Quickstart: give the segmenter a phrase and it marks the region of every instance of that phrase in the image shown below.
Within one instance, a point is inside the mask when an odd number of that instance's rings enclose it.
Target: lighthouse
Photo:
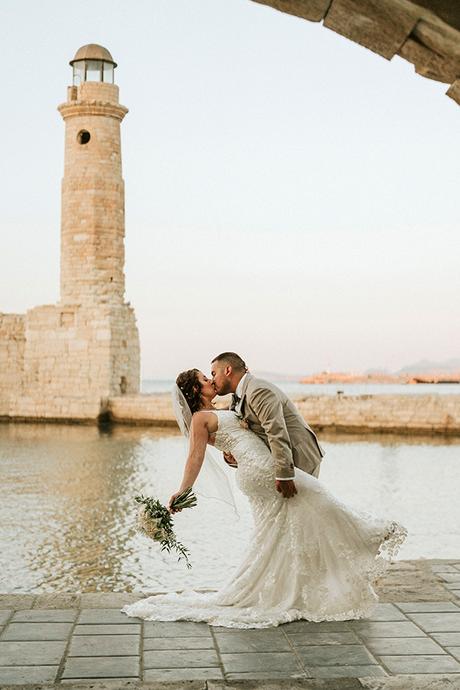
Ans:
[[[68,99],[58,109],[65,122],[64,174],[62,185],[61,234],[61,300],[65,302],[122,304],[124,297],[124,236],[125,232],[124,209],[124,184],[122,176],[120,132],[120,125],[128,110],[119,103],[119,90],[114,81],[115,63],[109,51],[100,45],[90,44],[79,49],[70,64],[73,71],[72,86],[68,86]]]
[[[57,107],[65,123],[64,167],[61,195],[61,257],[60,298],[58,303],[34,307],[23,314],[0,314],[0,355],[5,354],[9,360],[8,376],[0,375],[0,416],[51,419],[93,420],[106,410],[107,399],[140,392],[140,356],[139,339],[134,310],[125,300],[124,253],[125,222],[124,203],[124,184],[122,176],[120,126],[128,110],[119,101],[118,86],[113,82],[116,65],[108,49],[96,44],[88,44],[79,49],[71,61],[73,83],[67,87],[67,100]]]

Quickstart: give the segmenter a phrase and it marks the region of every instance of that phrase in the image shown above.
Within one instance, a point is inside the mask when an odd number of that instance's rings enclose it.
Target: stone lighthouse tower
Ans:
[[[73,69],[73,84],[68,89],[68,99],[57,108],[65,121],[65,151],[61,219],[61,328],[68,328],[74,334],[73,359],[79,359],[79,388],[86,385],[89,394],[105,397],[138,392],[140,372],[139,339],[133,310],[124,300],[125,285],[124,272],[124,187],[121,162],[120,124],[128,111],[119,101],[119,88],[114,83],[114,70],[117,66],[108,50],[99,45],[90,44],[80,48],[70,63]]]
[[[114,70],[116,66],[109,51],[99,45],[91,44],[79,49],[71,63],[73,70],[73,86],[68,87],[68,100],[58,108],[65,122],[65,161],[62,188],[61,253],[61,301],[67,303],[102,303],[119,305],[124,302],[124,187],[121,165],[120,125],[128,110],[119,103],[118,86],[114,84]]]
[[[106,410],[106,400],[139,392],[140,366],[139,340],[133,307],[124,301],[124,186],[121,163],[120,125],[128,110],[119,103],[118,88],[114,83],[115,62],[107,49],[94,43],[79,49],[72,61],[73,81],[67,92],[67,101],[58,107],[65,123],[65,158],[62,188],[61,249],[61,280],[60,301],[56,304],[35,307],[22,314],[0,314],[0,363],[7,363],[0,371],[0,417],[93,420]]]

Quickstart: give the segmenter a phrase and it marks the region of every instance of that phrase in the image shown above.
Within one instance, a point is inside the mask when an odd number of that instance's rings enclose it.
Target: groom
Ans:
[[[275,462],[276,488],[286,499],[297,493],[294,480],[294,466],[318,478],[321,459],[324,454],[313,431],[306,423],[291,400],[275,385],[251,375],[241,357],[234,352],[225,352],[214,358],[211,364],[211,374],[214,387],[218,395],[233,394],[231,409],[248,423],[249,428],[261,438],[271,450]],[[227,456],[227,464],[232,464]]]

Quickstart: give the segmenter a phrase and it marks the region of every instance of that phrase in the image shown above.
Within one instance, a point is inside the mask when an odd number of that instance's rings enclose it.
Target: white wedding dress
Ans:
[[[227,584],[217,593],[188,592],[154,595],[125,606],[121,610],[128,615],[148,620],[167,621],[187,620],[234,628],[260,628],[274,626],[294,620],[325,621],[363,618],[370,615],[378,600],[371,583],[382,574],[406,537],[407,531],[397,523],[356,512],[333,497],[319,480],[296,468],[295,481],[298,494],[286,500],[276,490],[273,458],[265,443],[251,431],[241,426],[241,421],[233,411],[216,411],[219,420],[214,445],[219,449],[233,454],[238,463],[237,484],[249,500],[254,520],[254,529],[245,558]]]

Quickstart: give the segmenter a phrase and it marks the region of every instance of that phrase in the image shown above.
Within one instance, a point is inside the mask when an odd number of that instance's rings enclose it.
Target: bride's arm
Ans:
[[[202,411],[193,415],[190,431],[189,451],[184,470],[182,481],[179,490],[171,496],[167,507],[171,510],[171,504],[176,497],[188,488],[192,487],[200,471],[205,455],[206,446],[208,442],[210,435],[216,431],[217,427],[217,420],[216,415],[211,412]]]

